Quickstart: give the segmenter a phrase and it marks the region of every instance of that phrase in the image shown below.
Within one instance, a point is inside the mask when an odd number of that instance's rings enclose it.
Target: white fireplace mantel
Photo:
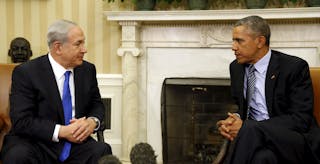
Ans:
[[[162,163],[161,103],[160,105],[162,83],[165,78],[172,77],[229,78],[229,72],[228,68],[229,64],[234,58],[231,48],[232,40],[232,24],[237,20],[250,15],[258,15],[268,20],[272,32],[271,39],[271,48],[304,58],[308,62],[310,66],[320,66],[320,7],[304,8],[251,9],[233,10],[200,10],[194,11],[190,10],[174,11],[104,11],[107,20],[118,22],[122,30],[121,46],[118,50],[118,55],[122,57],[122,75],[123,79],[122,92],[122,103],[121,118],[117,118],[122,126],[121,141],[121,158],[124,163],[129,160],[129,154],[133,145],[139,142],[149,142],[156,151],[158,163]]]
[[[266,19],[274,19],[278,20],[285,19],[320,19],[320,7],[310,7],[308,8],[284,8],[262,9],[245,9],[223,10],[190,10],[168,11],[105,11],[104,13],[109,21],[140,21],[144,22],[149,21],[186,21],[217,20],[237,20],[250,15],[258,15]]]

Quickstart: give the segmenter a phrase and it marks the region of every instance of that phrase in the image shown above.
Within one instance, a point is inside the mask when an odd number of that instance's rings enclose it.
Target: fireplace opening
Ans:
[[[218,153],[223,142],[223,137],[220,136],[216,127],[216,122],[219,120],[224,119],[229,111],[233,112],[237,109],[232,100],[230,92],[230,81],[226,79],[196,78],[166,78],[163,83],[161,98],[161,117],[163,152],[163,162],[166,164],[201,164],[212,163]]]

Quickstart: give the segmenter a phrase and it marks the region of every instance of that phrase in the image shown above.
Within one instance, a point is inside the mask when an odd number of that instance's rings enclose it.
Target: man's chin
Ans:
[[[244,64],[246,62],[240,59],[236,59],[238,64]]]
[[[80,62],[80,60],[69,64],[68,68],[74,68],[79,66],[83,64],[83,63],[82,59]]]
[[[83,64],[83,60],[81,60],[77,62],[77,66],[79,66]]]

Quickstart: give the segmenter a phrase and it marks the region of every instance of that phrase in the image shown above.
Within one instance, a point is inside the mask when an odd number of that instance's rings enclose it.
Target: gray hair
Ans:
[[[50,49],[52,45],[55,41],[61,41],[59,42],[64,43],[66,42],[68,38],[67,37],[69,31],[72,27],[77,26],[77,24],[71,21],[67,20],[58,20],[49,26],[47,34],[47,42]]]
[[[268,47],[270,43],[271,31],[270,33],[270,28],[267,22],[262,17],[258,16],[249,16],[247,17],[246,17],[237,21],[234,26],[234,27],[241,26],[245,26],[249,29],[255,34],[257,35],[261,35],[265,37],[266,39],[266,45],[268,45]]]

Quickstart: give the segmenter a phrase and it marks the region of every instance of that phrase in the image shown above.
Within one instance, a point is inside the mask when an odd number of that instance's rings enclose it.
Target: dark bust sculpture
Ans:
[[[13,39],[10,44],[10,48],[8,52],[8,54],[11,58],[11,61],[14,63],[20,63],[28,61],[32,55],[32,52],[29,41],[22,37],[18,37],[14,39]]]

